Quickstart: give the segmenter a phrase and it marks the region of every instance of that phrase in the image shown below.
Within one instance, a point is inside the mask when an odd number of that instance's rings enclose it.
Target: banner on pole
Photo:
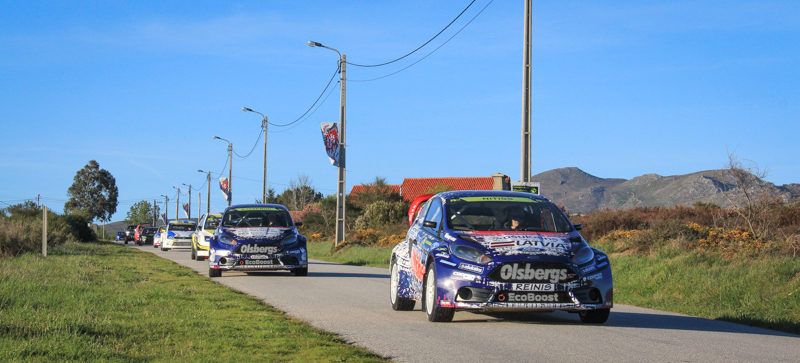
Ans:
[[[183,209],[185,213],[186,218],[189,218],[189,205],[186,203],[183,204]]]
[[[230,201],[230,196],[229,183],[228,178],[224,177],[219,177],[219,182],[220,188],[226,200],[226,201]]]
[[[321,127],[322,134],[323,140],[327,154],[333,166],[338,166],[339,162],[339,146],[338,123],[334,122],[330,123],[320,123]]]
[[[167,218],[166,213],[162,213],[161,215],[162,219],[166,225],[167,222]]]

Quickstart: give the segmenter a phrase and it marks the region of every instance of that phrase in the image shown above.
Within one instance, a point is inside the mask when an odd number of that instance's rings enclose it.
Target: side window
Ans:
[[[441,227],[442,217],[442,204],[440,198],[432,198],[427,209],[424,221],[436,222],[436,227],[432,228],[426,227],[426,229],[436,234]]]
[[[198,225],[198,230],[203,230],[206,225],[206,221],[208,217],[208,215],[203,215],[203,216],[201,219],[201,220]]]

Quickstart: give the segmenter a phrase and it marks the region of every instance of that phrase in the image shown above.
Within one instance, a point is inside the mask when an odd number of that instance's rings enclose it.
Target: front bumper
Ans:
[[[192,243],[190,238],[186,239],[168,239],[164,241],[163,247],[166,248],[176,250],[191,250],[192,246],[191,247]]]
[[[213,269],[230,270],[255,271],[262,270],[289,270],[308,267],[307,253],[306,249],[301,247],[274,254],[251,255],[241,254],[236,254],[228,250],[221,250],[209,249],[208,253],[209,268]]]

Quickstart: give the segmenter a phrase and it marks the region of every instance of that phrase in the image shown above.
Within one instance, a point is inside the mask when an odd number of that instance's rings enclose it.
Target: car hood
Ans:
[[[476,242],[480,244],[487,249],[499,255],[532,255],[571,256],[580,246],[580,242],[571,242],[572,235],[568,233],[561,233],[517,231],[488,231],[484,232],[472,231],[456,234],[464,240]],[[454,238],[451,236],[445,235],[445,238]]]

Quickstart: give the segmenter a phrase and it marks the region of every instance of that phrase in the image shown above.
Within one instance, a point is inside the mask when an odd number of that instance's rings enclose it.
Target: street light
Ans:
[[[335,245],[345,242],[345,180],[346,160],[345,145],[346,129],[345,125],[346,119],[346,55],[342,54],[336,49],[325,46],[318,42],[310,41],[307,43],[311,47],[321,47],[335,51],[339,56],[339,66],[341,77],[340,81],[341,85],[340,116],[339,155],[338,174],[337,197],[337,216]]]
[[[168,203],[169,199],[167,195],[162,195],[160,196],[165,197],[165,206],[164,219],[164,223],[167,224],[168,216]]]
[[[207,214],[210,214],[210,189],[211,181],[210,183],[211,177],[211,173],[210,171],[206,172],[202,170],[198,170],[198,172],[203,173],[207,173],[208,195],[207,193]]]
[[[262,199],[262,203],[265,204],[267,203],[267,129],[268,121],[267,116],[259,112],[253,110],[249,108],[243,107],[242,110],[246,112],[251,112],[260,114],[262,117],[262,126],[264,133],[264,159],[263,176]]]
[[[180,194],[180,188],[178,187],[173,186],[173,188],[177,189],[176,209],[176,222],[179,218],[179,214],[180,206],[179,200]]]
[[[228,191],[228,206],[230,207],[231,206],[232,196],[232,143],[226,139],[216,136],[212,138],[222,140],[228,143],[229,165]]]
[[[192,187],[191,189],[191,184],[188,184],[182,183],[182,185],[187,186],[189,187],[188,196],[189,197],[188,210],[187,215],[189,220],[190,219],[191,221],[191,201],[192,201],[191,197],[191,193]]]

